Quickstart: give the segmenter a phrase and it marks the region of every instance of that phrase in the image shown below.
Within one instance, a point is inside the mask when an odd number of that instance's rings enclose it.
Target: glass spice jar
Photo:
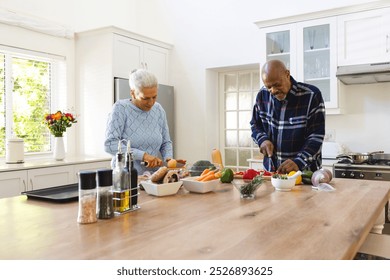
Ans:
[[[96,187],[96,171],[80,171],[79,174],[79,201],[78,216],[77,221],[81,224],[85,224],[97,222],[96,209],[97,194]]]
[[[97,171],[97,178],[98,182],[97,195],[97,215],[98,219],[109,219],[114,217],[113,196],[113,169],[101,169]]]

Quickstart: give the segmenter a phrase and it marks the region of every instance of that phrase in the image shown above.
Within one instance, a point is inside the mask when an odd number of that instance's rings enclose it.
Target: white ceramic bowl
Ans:
[[[161,184],[157,184],[150,181],[143,181],[139,183],[144,187],[146,193],[156,196],[165,196],[174,195],[176,194],[183,183],[182,181],[175,182],[171,183]]]
[[[281,191],[291,191],[291,190],[295,185],[296,179],[294,178],[285,179],[275,178],[272,177],[271,180],[272,185],[274,186],[276,190]]]
[[[220,179],[217,179],[205,182],[196,181],[196,179],[200,176],[195,176],[197,177],[188,177],[181,179],[183,182],[183,187],[190,192],[201,193],[205,193],[213,191],[220,183]]]

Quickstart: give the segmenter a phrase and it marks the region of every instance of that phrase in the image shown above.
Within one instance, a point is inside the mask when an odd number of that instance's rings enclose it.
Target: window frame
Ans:
[[[55,110],[66,110],[59,107],[62,104],[66,104],[67,97],[66,94],[67,90],[66,61],[66,57],[59,55],[36,51],[0,44],[0,53],[5,55],[5,80],[4,78],[5,92],[4,96],[5,98],[5,141],[12,137],[12,126],[13,122],[12,109],[13,102],[12,97],[13,84],[12,77],[12,65],[11,63],[12,57],[41,61],[50,63],[50,87],[51,91],[49,105],[50,103],[50,113]],[[45,157],[53,153],[54,143],[54,137],[50,135],[50,151],[32,152],[25,152],[24,157]],[[5,155],[0,157],[1,159],[5,159]]]
[[[254,142],[251,137],[250,142],[250,147],[241,147],[239,139],[239,131],[251,131],[249,122],[248,124],[248,129],[243,129],[239,127],[238,116],[240,112],[247,112],[249,109],[241,110],[239,107],[239,99],[238,97],[240,92],[239,85],[239,75],[249,73],[251,74],[251,86],[250,90],[246,90],[242,92],[252,92],[252,99],[250,112],[252,112],[256,96],[261,87],[260,74],[260,69],[253,66],[250,67],[237,69],[232,69],[218,73],[219,109],[219,121],[220,125],[219,136],[219,145],[222,155],[225,160],[225,166],[234,170],[239,171],[248,169],[250,165],[248,159],[261,158],[258,146]],[[236,74],[236,79],[237,89],[236,110],[226,110],[225,106],[226,102],[225,93],[227,92],[225,89],[225,76],[230,74]],[[237,112],[237,126],[233,129],[226,129],[226,111],[233,111]],[[237,135],[237,146],[226,147],[226,131],[236,131]],[[235,150],[236,156],[236,165],[227,165],[226,150]],[[249,151],[250,157],[247,159],[245,165],[240,164],[239,152],[244,150]],[[253,85],[253,76],[256,72],[259,76],[259,85]]]

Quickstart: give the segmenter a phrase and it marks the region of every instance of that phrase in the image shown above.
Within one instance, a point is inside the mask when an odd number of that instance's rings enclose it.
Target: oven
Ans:
[[[385,154],[382,152],[377,153],[365,153],[371,155],[363,161],[354,161],[354,157],[346,155],[341,155],[337,156],[338,162],[333,165],[333,174],[335,178],[345,178],[353,180],[369,180],[390,181],[390,154]],[[390,225],[389,204],[387,202],[385,212],[385,226],[386,230],[390,230]]]

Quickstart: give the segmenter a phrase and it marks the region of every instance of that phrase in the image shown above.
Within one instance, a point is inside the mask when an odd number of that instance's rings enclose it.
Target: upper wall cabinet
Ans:
[[[343,15],[337,17],[338,25],[338,65],[349,65],[390,61],[390,8],[380,9]]]
[[[296,41],[296,24],[288,24],[264,29],[263,32],[262,39],[265,40],[265,52],[263,55],[262,62],[271,60],[276,59],[283,61],[288,69],[290,69],[292,75],[296,77],[296,58],[297,60],[296,51],[297,46]]]
[[[339,109],[337,90],[337,80],[335,75],[337,66],[336,55],[336,18],[325,18],[320,20],[303,21],[298,23],[281,25],[262,29],[262,37],[266,47],[262,59],[262,64],[266,61],[273,59],[281,59],[290,70],[292,76],[298,81],[302,81],[316,86],[321,90],[328,113],[337,112],[332,109]]]
[[[134,69],[141,68],[147,69],[155,74],[160,84],[169,84],[168,75],[169,49],[151,44],[136,40],[126,36],[114,34],[114,50],[113,71],[115,77],[128,78],[129,72]]]

